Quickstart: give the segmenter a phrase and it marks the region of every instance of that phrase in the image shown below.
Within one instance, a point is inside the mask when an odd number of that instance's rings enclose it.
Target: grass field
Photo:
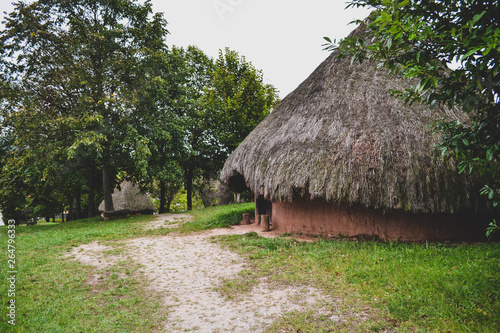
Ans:
[[[298,242],[292,239],[265,239],[252,234],[242,236],[223,236],[219,241],[246,256],[255,266],[257,274],[267,276],[279,284],[310,284],[339,299],[339,307],[345,318],[340,324],[310,313],[293,314],[277,325],[276,331],[286,329],[295,333],[299,328],[302,332],[371,331],[426,332],[500,332],[500,244],[429,244],[419,245],[362,241],[321,240],[313,243]],[[360,321],[353,313],[364,314],[367,320]]]
[[[121,263],[120,268],[128,277],[121,279],[108,278],[97,288],[87,283],[88,277],[95,268],[82,265],[72,260],[61,258],[74,247],[97,240],[112,243],[117,243],[126,238],[138,236],[143,233],[141,223],[151,219],[149,215],[116,221],[104,222],[93,219],[51,225],[17,226],[15,239],[17,279],[15,285],[15,297],[8,297],[9,283],[0,286],[2,304],[0,332],[132,332],[138,327],[144,327],[146,331],[156,326],[161,317],[158,312],[160,308],[158,299],[144,291],[143,287],[133,274],[135,268],[129,263]],[[15,299],[16,309],[16,327],[7,324],[7,302],[11,299]],[[2,251],[7,251],[6,227],[2,227]],[[7,260],[4,261],[1,272],[2,281],[6,281]],[[110,277],[114,276],[115,271],[110,271]]]
[[[241,273],[246,275],[237,280],[227,282],[221,291],[229,297],[252,290],[252,278],[265,277],[277,284],[306,284],[315,286],[335,299],[336,320],[310,312],[288,314],[276,322],[269,332],[335,332],[339,331],[452,332],[500,332],[500,244],[414,244],[337,240],[319,240],[313,243],[306,243],[283,237],[266,239],[251,233],[243,236],[221,236],[214,240],[247,258],[252,268]],[[15,297],[9,297],[8,265],[8,227],[0,228],[0,248],[3,252],[0,273],[0,297],[2,304],[0,323],[0,332],[156,332],[168,314],[161,304],[160,297],[148,290],[137,273],[141,269],[131,260],[124,260],[105,273],[106,278],[98,285],[89,285],[88,280],[94,269],[63,257],[76,246],[97,241],[121,251],[121,244],[128,239],[147,236],[154,237],[173,232],[169,229],[145,230],[143,225],[155,217],[139,216],[120,220],[104,221],[93,219],[56,224],[29,226],[17,226],[15,230],[15,267],[16,272]],[[206,209],[193,212],[195,220],[181,227],[181,232],[191,232],[238,223],[242,213],[253,209],[252,205],[246,204]],[[8,302],[15,298],[15,328],[8,324]]]

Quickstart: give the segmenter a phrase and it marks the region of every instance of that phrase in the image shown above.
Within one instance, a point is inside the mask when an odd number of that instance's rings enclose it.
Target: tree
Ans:
[[[68,180],[77,174],[68,174],[56,165],[61,162],[61,152],[56,141],[48,140],[42,140],[42,137],[51,134],[51,138],[64,142],[64,132],[60,130],[50,133],[44,131],[47,120],[42,114],[34,112],[34,103],[26,101],[23,112],[12,112],[2,123],[3,153],[2,160],[2,176],[0,180],[0,198],[6,205],[6,215],[20,221],[28,217],[23,213],[34,208],[39,212],[47,216],[53,213],[62,211],[61,194]],[[16,128],[21,129],[21,134],[14,130]]]
[[[338,56],[349,56],[354,61],[362,61],[366,59],[377,59],[379,66],[384,66],[393,74],[415,79],[417,83],[412,89],[393,92],[408,103],[426,103],[431,107],[440,104],[460,107],[470,115],[470,121],[466,123],[437,119],[433,126],[434,130],[442,135],[442,142],[439,148],[444,156],[457,158],[460,172],[471,172],[475,169],[489,178],[482,191],[492,202],[495,207],[500,203],[500,7],[499,1],[463,1],[441,0],[434,1],[416,0],[352,0],[348,7],[373,7],[375,10],[364,24],[373,38],[368,40],[358,37],[347,38],[336,45],[326,38],[329,43],[328,49],[337,51]],[[494,221],[489,229],[488,234],[498,227]]]
[[[28,5],[23,2],[16,2],[14,10],[6,19],[6,29],[0,33],[0,65],[2,69],[2,82],[9,82],[1,97],[10,103],[2,104],[3,126],[10,128],[14,136],[16,147],[12,166],[30,155],[39,167],[38,178],[44,172],[40,159],[46,159],[45,163],[55,162],[60,168],[66,165],[68,160],[80,160],[91,166],[93,170],[88,170],[89,202],[94,186],[91,177],[96,169],[101,171],[105,210],[114,210],[111,196],[118,172],[124,171],[138,178],[147,171],[147,162],[151,154],[148,144],[147,129],[151,126],[143,121],[156,118],[151,113],[160,112],[158,108],[142,104],[143,88],[149,86],[154,77],[152,69],[165,49],[166,23],[161,14],[153,14],[150,0],[140,4],[135,0],[114,1],[108,0],[40,0]],[[37,147],[47,147],[41,151]]]
[[[186,116],[186,127],[188,135],[186,157],[183,161],[188,210],[192,209],[193,180],[197,175],[206,179],[215,178],[222,168],[225,161],[232,152],[255,127],[265,118],[278,102],[278,97],[275,87],[263,83],[262,73],[256,70],[252,64],[248,62],[236,52],[228,49],[219,52],[219,56],[215,63],[196,48],[191,47],[186,51],[187,67],[189,73],[187,83],[188,89],[184,112]]]
[[[147,67],[151,70],[145,74],[153,79],[148,81],[141,91],[138,97],[138,104],[142,110],[154,110],[150,112],[139,112],[141,119],[136,120],[146,124],[141,129],[140,135],[148,138],[148,149],[151,153],[145,170],[138,174],[142,177],[135,181],[152,184],[155,189],[155,180],[159,183],[159,194],[160,200],[159,213],[169,212],[172,200],[182,185],[182,170],[179,164],[184,148],[185,131],[183,118],[179,111],[183,102],[183,96],[185,92],[185,79],[186,75],[185,60],[181,55],[177,47],[171,50],[158,53],[155,62],[155,66]]]
[[[4,219],[14,219],[19,220],[19,215],[21,208],[26,206],[26,197],[22,191],[20,185],[18,187],[19,179],[15,178],[11,178],[7,184],[5,184],[7,179],[2,172],[2,177],[0,177],[0,209],[3,213]],[[2,128],[0,134],[0,170],[2,170],[7,163],[7,156],[11,153],[13,144],[11,133],[4,128]]]
[[[212,170],[220,170],[228,157],[255,127],[264,119],[279,102],[277,91],[272,85],[263,83],[263,76],[261,71],[256,70],[254,66],[236,52],[226,48],[224,52],[221,50],[216,61],[209,90],[205,96],[207,108],[211,110],[210,114],[210,123],[217,123],[219,126],[212,126],[212,134],[220,144],[220,149],[216,154],[216,158],[212,158]]]
[[[184,60],[183,64],[178,66],[180,72],[179,76],[181,84],[184,88],[176,105],[177,109],[177,114],[181,117],[184,130],[183,150],[181,152],[179,160],[179,164],[183,170],[184,184],[187,194],[187,209],[192,211],[193,180],[197,177],[204,166],[209,163],[213,155],[213,149],[217,147],[210,133],[210,128],[218,125],[218,123],[209,123],[209,110],[204,106],[203,97],[210,83],[211,77],[213,70],[213,60],[209,57],[201,50],[194,46],[189,46],[187,49],[175,48],[172,51]]]

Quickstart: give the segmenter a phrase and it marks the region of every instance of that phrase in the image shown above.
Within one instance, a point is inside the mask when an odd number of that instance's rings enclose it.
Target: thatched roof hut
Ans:
[[[444,161],[434,148],[439,139],[428,126],[438,118],[467,120],[467,116],[458,109],[438,107],[431,110],[425,105],[407,105],[387,92],[393,89],[400,90],[411,86],[409,81],[394,75],[390,77],[385,69],[375,70],[375,64],[368,61],[361,64],[350,64],[350,59],[337,59],[333,53],[294,91],[287,96],[267,118],[258,125],[226,161],[220,178],[236,190],[251,188],[259,199],[273,202],[272,217],[274,226],[286,232],[342,234],[364,233],[376,234],[384,238],[399,238],[413,240],[421,238],[449,238],[446,230],[437,235],[411,235],[410,228],[403,236],[386,229],[399,229],[387,221],[393,219],[391,213],[404,214],[410,219],[429,220],[430,215],[466,212],[475,213],[481,211],[480,184],[467,174],[459,174],[454,161]],[[374,225],[364,229],[357,227],[365,220],[373,220]],[[360,35],[364,30],[360,27],[352,33]],[[430,222],[429,227],[435,229],[436,225]],[[361,214],[358,221],[352,217]],[[441,220],[448,218],[439,215]],[[338,221],[340,214],[343,222]]]
[[[121,187],[115,189],[112,197],[114,208],[114,212],[104,212],[105,206],[103,200],[99,207],[99,211],[106,217],[118,215],[139,214],[152,214],[156,211],[156,207],[153,202],[150,196],[141,192],[139,186],[130,182],[126,181],[119,186]]]

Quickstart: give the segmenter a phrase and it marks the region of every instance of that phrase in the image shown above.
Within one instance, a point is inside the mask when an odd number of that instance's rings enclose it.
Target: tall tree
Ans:
[[[188,149],[183,162],[188,211],[192,209],[193,180],[197,175],[207,179],[211,177],[215,178],[223,166],[224,162],[241,141],[266,117],[278,102],[277,90],[270,85],[264,84],[262,74],[252,64],[248,62],[236,52],[228,49],[220,51],[218,59],[214,62],[196,48],[188,48],[186,55],[189,74],[188,81],[187,101],[185,105],[186,125],[188,136]]]
[[[149,68],[154,67],[159,53],[165,50],[166,23],[161,14],[153,14],[150,0],[141,4],[135,0],[116,1],[112,0],[40,0],[32,3],[16,2],[14,10],[6,19],[6,29],[0,33],[0,65],[2,69],[2,77],[21,98],[13,98],[14,94],[3,95],[11,102],[9,108],[3,108],[4,124],[10,127],[16,138],[17,152],[21,151],[39,156],[45,152],[34,150],[35,146],[51,147],[59,155],[71,159],[87,160],[101,171],[105,210],[113,210],[111,195],[115,182],[117,172],[124,170],[132,174],[144,172],[150,153],[144,131],[144,119],[151,119],[155,117],[142,117],[159,109],[140,106],[141,91],[153,78],[147,74]],[[22,126],[29,123],[30,132]]]
[[[374,37],[367,40],[357,37],[348,38],[337,44],[330,43],[329,49],[338,51],[339,56],[349,56],[355,61],[362,61],[367,58],[379,60],[379,66],[386,66],[391,73],[415,79],[417,83],[411,90],[393,92],[411,103],[427,103],[431,108],[438,103],[461,106],[469,115],[471,120],[467,123],[437,119],[433,128],[442,135],[443,140],[439,148],[444,155],[458,158],[460,172],[471,172],[474,168],[487,175],[489,180],[481,191],[492,200],[493,207],[500,205],[500,15],[500,5],[497,0],[477,1],[464,1],[442,0],[431,1],[419,0],[352,0],[348,6],[355,7],[371,7],[375,9],[365,23],[369,32]],[[489,232],[497,228],[495,221],[491,226]]]
[[[134,173],[140,176],[136,181],[145,183],[154,184],[157,180],[160,189],[159,193],[160,200],[159,213],[166,213],[174,196],[182,185],[182,170],[179,164],[181,156],[185,149],[184,141],[185,137],[184,120],[179,111],[183,104],[183,97],[186,92],[185,82],[186,78],[186,71],[185,60],[177,47],[167,52],[158,52],[154,61],[155,66],[149,66],[144,75],[151,77],[138,96],[138,105],[141,110],[152,110],[148,112],[138,112],[140,118],[136,120],[142,123],[139,134],[147,139],[147,147],[151,154],[148,160],[143,162],[144,170]]]
[[[218,158],[212,159],[212,169],[217,171],[221,169],[225,161],[231,153],[245,138],[271,111],[279,102],[278,92],[272,85],[263,83],[263,74],[242,56],[227,47],[224,51],[220,51],[216,61],[209,90],[205,95],[206,105],[210,112],[210,122],[219,124],[212,128],[212,133],[220,145],[220,150],[216,153]]]
[[[200,175],[201,170],[209,163],[217,144],[213,139],[210,133],[210,128],[218,125],[218,123],[209,123],[209,110],[205,107],[203,98],[210,83],[214,65],[213,60],[209,57],[201,50],[194,46],[190,46],[186,49],[178,48],[172,50],[185,60],[182,67],[183,73],[183,78],[182,82],[185,89],[177,106],[177,111],[182,119],[183,127],[185,129],[184,138],[184,148],[180,156],[180,166],[182,167],[184,178],[184,185],[187,192],[187,209],[192,211],[193,180]]]

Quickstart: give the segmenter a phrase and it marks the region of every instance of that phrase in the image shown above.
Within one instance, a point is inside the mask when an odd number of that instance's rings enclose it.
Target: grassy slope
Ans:
[[[275,331],[284,330],[311,332],[318,331],[368,331],[389,330],[417,332],[498,332],[500,328],[500,244],[468,244],[454,245],[432,244],[417,245],[413,244],[354,241],[329,241],[323,240],[313,243],[305,243],[283,238],[266,239],[250,234],[242,236],[223,236],[221,242],[247,256],[259,271],[277,283],[310,284],[320,288],[340,301],[337,311],[343,314],[343,319],[335,323],[322,316],[316,316],[310,313],[294,314],[285,318],[275,325]],[[354,315],[363,313],[369,320],[361,320]]]
[[[254,266],[253,272],[245,271],[244,281],[259,276],[269,276],[270,280],[280,284],[312,284],[339,300],[330,311],[342,315],[332,322],[331,317],[310,312],[289,314],[277,321],[270,332],[285,332],[359,331],[476,332],[499,332],[500,326],[500,244],[418,245],[396,243],[337,241],[320,241],[313,243],[301,243],[285,238],[265,239],[252,234],[241,236],[223,236],[218,241],[247,257]],[[122,252],[119,243],[128,238],[166,234],[172,230],[144,231],[142,224],[152,218],[145,216],[106,222],[95,220],[78,221],[55,225],[19,226],[16,230],[16,240],[18,280],[16,284],[17,325],[13,331],[6,323],[7,284],[6,280],[7,260],[0,264],[0,294],[1,304],[0,331],[25,332],[135,332],[155,332],[165,318],[158,295],[150,294],[137,272],[139,268],[129,259],[102,273],[106,278],[97,286],[88,285],[88,279],[95,269],[61,257],[74,247],[97,240]],[[196,220],[182,227],[181,231],[188,232],[235,224],[241,219],[241,213],[254,210],[252,204],[212,208],[193,212]],[[231,295],[231,287],[239,293],[251,290],[252,283],[227,281],[225,293]],[[7,231],[5,227],[0,229],[0,246],[6,254]]]
[[[0,263],[0,298],[2,306],[0,310],[0,332],[152,332],[158,330],[165,315],[161,307],[160,296],[149,293],[138,272],[140,268],[131,260],[120,262],[110,269],[98,273],[104,277],[97,286],[88,284],[89,277],[96,273],[96,269],[90,266],[82,265],[69,258],[62,258],[74,247],[95,241],[115,247],[117,252],[123,252],[120,242],[127,239],[145,236],[165,235],[173,231],[170,229],[144,230],[143,224],[157,217],[151,216],[138,216],[119,220],[101,221],[97,218],[56,224],[41,224],[33,226],[16,226],[16,262],[18,271],[16,285],[16,327],[7,325],[7,302],[11,299],[8,295],[7,270],[7,227],[0,228],[0,247],[4,252],[4,261]],[[243,212],[253,210],[253,204],[246,204],[210,208],[193,212],[197,220],[182,227],[181,231],[188,232],[216,227],[225,227],[239,223]]]
[[[16,230],[16,253],[18,277],[16,284],[16,325],[14,329],[6,324],[7,318],[5,305],[8,301],[7,284],[0,285],[0,294],[2,305],[0,323],[0,332],[133,332],[138,327],[143,327],[147,331],[158,325],[161,320],[159,299],[146,293],[134,274],[137,268],[129,262],[122,262],[102,275],[109,276],[97,286],[88,285],[88,277],[97,271],[93,267],[80,264],[71,259],[61,258],[76,246],[97,240],[106,242],[110,245],[115,244],[122,239],[144,234],[140,223],[151,219],[150,215],[122,220],[102,222],[96,219],[70,222],[56,225],[18,226]],[[1,230],[1,248],[6,250],[6,227]],[[0,277],[4,282],[7,263],[1,263]],[[123,273],[125,278],[118,278],[118,273]]]
[[[245,203],[245,204],[209,207],[205,209],[197,210],[193,211],[194,221],[186,223],[180,230],[186,232],[197,231],[218,228],[227,228],[233,225],[237,225],[241,222],[243,213],[254,213],[255,209],[255,205],[252,203]]]

